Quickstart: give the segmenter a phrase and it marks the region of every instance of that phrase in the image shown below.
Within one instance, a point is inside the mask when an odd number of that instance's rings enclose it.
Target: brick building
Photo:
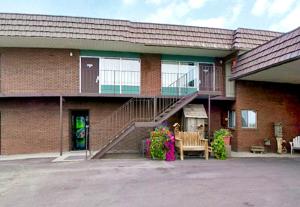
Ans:
[[[142,139],[148,136],[149,130],[163,122],[171,124],[176,121],[181,121],[183,107],[190,103],[203,104],[208,115],[207,136],[212,135],[214,130],[224,127],[230,128],[233,132],[232,149],[238,151],[248,151],[251,145],[262,145],[265,138],[271,139],[271,150],[275,150],[276,141],[273,132],[273,122],[282,122],[284,139],[289,140],[300,134],[300,84],[300,28],[285,34],[268,31],[245,29],[232,30],[134,22],[115,20],[56,16],[13,14],[0,14],[0,126],[0,154],[9,154],[51,152],[59,152],[89,148],[100,157],[108,152],[137,152]]]

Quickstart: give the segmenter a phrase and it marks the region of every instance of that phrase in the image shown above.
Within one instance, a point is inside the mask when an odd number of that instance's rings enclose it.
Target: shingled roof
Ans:
[[[237,78],[240,77],[277,65],[300,58],[300,26],[298,28],[292,31],[282,35],[242,55],[238,59],[237,64],[233,71],[233,78]]]
[[[0,13],[0,36],[23,37],[67,38],[76,39],[118,41],[156,46],[167,46],[197,48],[220,49],[228,50],[237,49],[251,49],[281,34],[280,33],[257,30],[245,29],[230,30],[226,29],[187,26],[163,24],[145,23],[134,22],[123,20],[102,19],[77,17],[57,16],[41,15]]]
[[[279,32],[268,31],[260,30],[247,29],[243,28],[238,28],[234,33],[233,44],[233,48],[238,49],[244,49],[246,50],[254,48],[261,45],[266,42],[271,40],[283,34]]]

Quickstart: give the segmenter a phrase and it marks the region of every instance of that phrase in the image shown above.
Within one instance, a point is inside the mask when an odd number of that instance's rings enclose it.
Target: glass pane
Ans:
[[[188,73],[190,70],[195,68],[195,64],[192,62],[181,62],[180,65],[179,69],[179,73],[184,74]]]
[[[139,60],[125,59],[123,59],[121,65],[121,81],[122,85],[135,86],[139,86],[140,84],[140,64]]]
[[[179,72],[179,77],[181,77],[186,74],[187,74],[187,77],[182,79],[185,79],[186,83],[184,84],[186,88],[187,87],[195,87],[195,70],[196,68],[194,62],[182,62],[180,63]]]
[[[256,112],[252,111],[248,111],[248,124],[249,128],[256,128]]]
[[[232,113],[232,127],[235,128],[236,126],[236,114],[234,110]]]
[[[231,128],[235,128],[235,111],[229,111],[228,116],[228,126]]]
[[[187,77],[188,75],[188,87],[195,87],[195,69],[196,68],[192,69],[188,72]]]
[[[244,110],[241,111],[242,119],[242,127],[248,127],[248,111]]]
[[[120,59],[104,58],[106,59],[102,59],[100,67],[100,81],[101,85],[113,85],[120,84],[120,71],[119,73],[120,67]]]
[[[162,86],[165,87],[169,86],[170,85],[175,82],[178,78],[178,62],[162,62]]]

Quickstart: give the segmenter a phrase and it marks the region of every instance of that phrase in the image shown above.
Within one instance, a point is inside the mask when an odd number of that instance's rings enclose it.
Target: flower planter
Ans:
[[[224,137],[223,137],[225,145],[230,145],[231,136],[230,138],[230,136],[226,136]]]
[[[146,140],[147,149],[146,150],[147,157],[154,160],[161,160],[172,161],[176,159],[175,154],[175,140],[174,136],[167,127],[163,126],[160,126],[150,133],[150,138]]]

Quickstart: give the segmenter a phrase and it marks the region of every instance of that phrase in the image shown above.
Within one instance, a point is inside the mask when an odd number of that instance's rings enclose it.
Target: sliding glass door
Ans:
[[[133,59],[111,58],[100,58],[99,77],[99,93],[106,94],[140,94],[140,59]]]
[[[162,94],[165,95],[183,95],[191,93],[197,91],[197,75],[196,64],[193,62],[189,62],[167,61],[163,61],[162,64]]]

